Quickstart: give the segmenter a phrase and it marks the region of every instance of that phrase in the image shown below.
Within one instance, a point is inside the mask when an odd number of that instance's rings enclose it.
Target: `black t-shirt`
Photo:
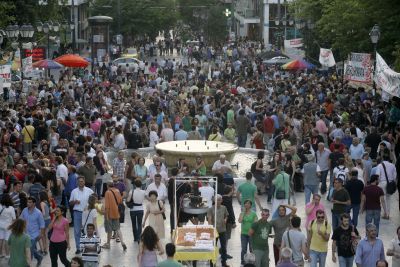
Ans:
[[[360,204],[361,202],[361,192],[363,191],[364,187],[364,186],[363,182],[357,179],[352,179],[348,180],[345,186],[345,187],[348,192],[350,196],[351,202],[353,204]]]
[[[337,250],[338,252],[338,256],[346,257],[350,257],[354,256],[351,249],[351,234],[353,227],[351,226],[346,230],[339,226],[333,231],[332,240],[336,241]],[[359,234],[356,228],[357,227],[354,227],[354,231],[358,237]]]
[[[335,200],[342,202],[345,202],[349,200],[350,198],[349,194],[345,188],[341,188],[343,189],[337,191],[335,190],[333,194],[332,199]],[[348,205],[335,203],[333,205],[332,212],[336,214],[341,214],[346,212],[347,206]]]
[[[333,152],[329,155],[329,159],[331,160],[331,170],[332,170],[336,167],[338,166],[338,161],[340,158],[344,158],[344,157],[343,153],[339,152]]]

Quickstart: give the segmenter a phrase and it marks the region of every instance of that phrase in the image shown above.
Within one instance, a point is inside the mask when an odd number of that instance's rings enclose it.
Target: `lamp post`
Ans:
[[[228,39],[230,39],[230,32],[231,32],[230,28],[231,24],[230,26],[230,20],[229,20],[231,15],[231,11],[227,8],[226,10],[225,8],[224,14],[227,18],[227,25],[228,35]]]
[[[315,23],[310,20],[306,21],[308,22],[303,21],[299,20],[301,21],[296,21],[296,28],[299,30],[303,29],[307,29],[306,33],[307,41],[311,41],[308,39],[311,39],[311,32],[315,27]],[[304,49],[306,54],[305,55],[306,58],[308,58],[307,55],[307,50],[306,43],[304,40]],[[309,42],[310,44],[313,42]]]
[[[377,46],[380,36],[380,28],[376,23],[371,30],[369,34],[371,41],[374,47],[374,74],[376,70],[376,60]],[[375,80],[373,78],[373,90],[377,89],[376,88]]]
[[[38,22],[36,26],[38,31],[38,32],[42,32],[46,34],[47,36],[47,48],[46,55],[47,59],[50,59],[50,32],[58,32],[60,28],[60,24],[57,22],[53,23],[52,21],[48,21],[48,22],[41,23],[43,22]]]
[[[23,64],[22,41],[21,39],[25,39],[32,38],[34,34],[35,30],[33,26],[30,24],[25,24],[19,27],[16,23],[15,25],[8,25],[5,30],[6,34],[9,39],[14,41],[18,41],[18,44],[20,52],[20,57],[21,77],[21,86],[24,78]]]

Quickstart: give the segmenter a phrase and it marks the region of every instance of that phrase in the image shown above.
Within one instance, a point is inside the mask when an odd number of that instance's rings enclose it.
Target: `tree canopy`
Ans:
[[[295,0],[291,5],[291,12],[295,14],[297,18],[307,21],[310,20],[316,23],[316,27],[312,32],[312,40],[305,40],[327,48],[333,48],[334,53],[336,58],[343,59],[351,52],[361,52],[372,53],[373,47],[369,36],[369,32],[375,24],[379,24],[381,33],[377,47],[379,52],[389,64],[399,62],[400,32],[400,20],[397,18],[400,13],[400,3],[396,0],[382,0],[378,1],[374,0]],[[312,50],[307,52],[317,59],[319,50],[314,46],[310,44],[306,46]]]

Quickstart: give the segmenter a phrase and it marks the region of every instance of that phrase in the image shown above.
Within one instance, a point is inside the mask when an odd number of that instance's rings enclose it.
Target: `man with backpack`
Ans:
[[[349,171],[347,167],[344,165],[345,161],[345,159],[343,158],[339,158],[337,164],[338,164],[333,170],[331,177],[331,181],[335,181],[333,180],[338,179],[342,180],[343,185],[347,180]],[[330,201],[331,200],[334,189],[333,182],[331,187],[328,193],[327,199]]]
[[[316,215],[316,219],[312,220],[308,228],[308,246],[310,249],[310,255],[312,266],[317,266],[317,262],[319,261],[319,267],[324,267],[325,265],[328,248],[328,244],[330,236],[331,230],[331,226],[328,222],[324,211],[322,210],[317,210]]]

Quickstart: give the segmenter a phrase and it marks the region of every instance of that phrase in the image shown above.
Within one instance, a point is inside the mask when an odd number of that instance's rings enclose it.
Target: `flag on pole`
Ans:
[[[320,64],[324,67],[332,67],[336,65],[336,63],[331,49],[320,48],[320,52],[319,59]]]

